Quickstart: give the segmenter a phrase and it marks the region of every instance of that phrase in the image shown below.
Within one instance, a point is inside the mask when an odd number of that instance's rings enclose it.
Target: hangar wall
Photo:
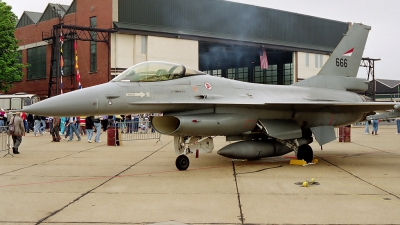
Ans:
[[[297,52],[297,59],[293,59],[297,61],[297,67],[298,69],[297,74],[298,80],[303,80],[313,76],[317,74],[325,63],[329,58],[329,56],[327,55],[309,53],[301,52]]]
[[[123,34],[112,34],[112,38],[113,42],[111,46],[111,67],[114,75],[117,75],[121,71],[135,64],[146,61],[167,61],[185,65],[194,69],[198,69],[199,56],[198,55],[199,48],[198,41],[181,39],[150,36]]]
[[[199,56],[198,55],[199,50],[198,47],[198,41],[172,38],[157,37],[153,36],[148,36],[148,41],[147,60],[152,61],[167,61],[182,64],[186,66],[190,67],[194,69],[198,69]]]

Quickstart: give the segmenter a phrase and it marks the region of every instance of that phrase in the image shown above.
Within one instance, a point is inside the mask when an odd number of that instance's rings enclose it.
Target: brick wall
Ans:
[[[86,41],[78,41],[78,63],[81,76],[81,84],[86,87],[104,83],[109,81],[109,48],[105,42],[97,42],[97,72],[90,73],[90,42]],[[97,16],[97,28],[108,29],[112,28],[112,0],[76,0],[77,7],[75,13],[66,15],[62,22],[67,25],[73,25],[81,27],[90,27],[90,17]],[[46,79],[27,80],[27,69],[23,69],[24,76],[21,82],[14,82],[14,87],[10,89],[9,93],[24,92],[40,95],[43,100],[48,93],[51,59],[51,54],[52,48],[50,43],[46,48]],[[20,40],[19,45],[24,48],[29,47],[33,44],[42,42],[42,32],[46,35],[51,35],[53,26],[61,22],[57,17],[37,24],[16,29],[15,34],[17,40]],[[78,84],[75,80],[75,76],[67,76],[63,78],[64,93],[76,89]],[[27,49],[22,50],[23,63],[27,63]],[[53,83],[53,91],[52,95],[55,93],[56,85]]]

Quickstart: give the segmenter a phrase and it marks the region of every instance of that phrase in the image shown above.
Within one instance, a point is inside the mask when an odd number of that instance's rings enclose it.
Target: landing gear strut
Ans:
[[[307,162],[307,163],[311,163],[313,159],[313,151],[310,145],[306,144],[299,146],[297,154],[297,158],[300,160],[303,160]]]
[[[213,139],[210,137],[185,136],[175,136],[174,139],[174,144],[175,152],[180,155],[177,158],[175,163],[178,170],[186,170],[189,166],[189,159],[186,155],[194,153],[190,150],[193,149],[197,151],[200,150],[204,151],[208,153],[211,153],[214,147],[213,143]]]

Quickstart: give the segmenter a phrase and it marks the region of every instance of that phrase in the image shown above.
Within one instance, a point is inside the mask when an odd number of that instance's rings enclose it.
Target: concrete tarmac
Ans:
[[[213,154],[203,153],[196,159],[194,154],[190,155],[190,168],[186,171],[178,171],[175,166],[175,155],[172,138],[168,136],[161,136],[161,143],[153,140],[124,142],[122,146],[107,146],[107,137],[104,132],[101,136],[102,143],[88,143],[84,135],[81,141],[68,142],[64,140],[59,143],[52,142],[49,134],[35,137],[31,132],[24,137],[20,149],[21,154],[2,157],[6,152],[0,151],[0,224],[10,225],[21,224],[43,224],[60,225],[83,224],[87,225],[154,224],[170,225],[193,224],[400,224],[400,135],[396,135],[396,126],[387,126],[381,125],[377,135],[364,135],[364,127],[353,127],[351,133],[351,143],[332,142],[324,146],[322,151],[316,142],[312,143],[315,156],[319,161],[317,165],[301,166],[290,165],[289,161],[294,154],[254,161],[233,161],[218,155],[216,151],[227,144],[224,137],[215,137],[215,148]],[[317,183],[308,187],[302,187],[301,183],[314,178]]]

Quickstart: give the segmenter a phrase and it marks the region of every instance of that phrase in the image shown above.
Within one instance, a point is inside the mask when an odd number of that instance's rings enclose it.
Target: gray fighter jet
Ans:
[[[163,113],[163,116],[154,116],[150,118],[153,127],[162,134],[174,136],[175,151],[179,155],[176,160],[176,167],[180,170],[187,170],[190,161],[186,155],[197,149],[209,152],[213,150],[213,136],[226,136],[226,140],[235,142],[220,149],[218,153],[223,156],[236,159],[257,159],[265,157],[279,156],[294,151],[298,158],[310,162],[313,158],[313,151],[309,144],[315,138],[321,146],[336,139],[334,127],[343,126],[365,120],[366,116],[377,110],[395,109],[395,103],[385,103],[367,102],[364,98],[352,91],[367,91],[367,81],[356,77],[370,27],[362,24],[353,24],[318,74],[310,78],[289,86],[268,85],[249,83],[211,76],[199,71],[178,64],[163,62],[144,62],[131,67],[107,83],[71,92],[47,99],[23,109],[27,112],[41,115],[58,116],[99,115],[141,113]]]

